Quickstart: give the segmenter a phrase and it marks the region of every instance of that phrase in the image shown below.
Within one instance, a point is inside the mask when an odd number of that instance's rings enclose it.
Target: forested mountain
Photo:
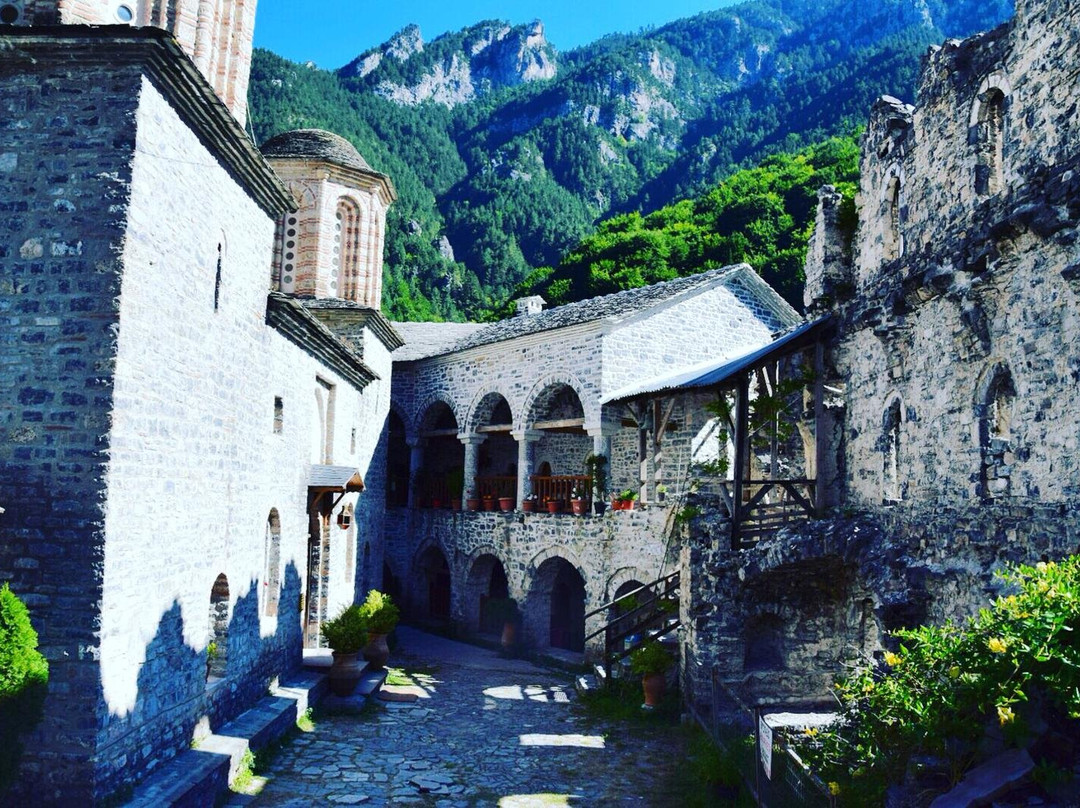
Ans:
[[[389,216],[384,306],[394,317],[414,319],[476,317],[496,308],[538,267],[559,267],[531,277],[565,281],[556,291],[587,291],[593,282],[564,276],[572,265],[562,260],[606,218],[636,211],[644,213],[701,193],[738,170],[781,152],[792,152],[862,123],[874,99],[884,93],[912,99],[921,55],[929,44],[995,26],[1011,15],[1011,0],[757,0],[632,35],[615,35],[559,55],[538,22],[522,27],[490,20],[426,43],[414,25],[335,72],[293,64],[263,50],[255,53],[251,91],[251,121],[258,141],[289,128],[329,128],[352,140],[373,166],[392,175],[401,197]]]

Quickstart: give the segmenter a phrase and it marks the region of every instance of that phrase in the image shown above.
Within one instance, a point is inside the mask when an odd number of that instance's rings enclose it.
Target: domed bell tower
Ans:
[[[286,215],[278,224],[271,285],[282,292],[302,297],[335,298],[377,310],[381,307],[383,255],[387,208],[398,198],[389,177],[372,169],[351,143],[336,134],[320,130],[299,130],[275,136],[261,146],[264,156],[297,198],[298,212]]]

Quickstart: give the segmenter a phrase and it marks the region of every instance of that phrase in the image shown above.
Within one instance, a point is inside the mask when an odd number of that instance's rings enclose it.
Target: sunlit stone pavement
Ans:
[[[678,799],[664,791],[668,773],[684,759],[679,733],[657,727],[626,727],[588,719],[572,706],[576,698],[570,677],[518,660],[502,659],[495,653],[400,627],[400,644],[389,664],[407,669],[422,695],[414,704],[376,702],[360,716],[322,716],[313,732],[299,736],[274,759],[255,798],[234,797],[230,805],[303,806],[316,804],[460,806],[497,805],[503,808],[563,805],[673,805]]]

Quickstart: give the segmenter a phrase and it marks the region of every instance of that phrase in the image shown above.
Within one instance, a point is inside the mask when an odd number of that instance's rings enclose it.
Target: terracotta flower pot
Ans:
[[[501,645],[505,652],[513,648],[516,641],[516,625],[514,620],[507,620],[504,624],[501,639]]]
[[[451,500],[450,507],[452,511],[461,511],[461,500],[456,498]]]
[[[482,499],[483,505],[483,511],[494,511],[496,506],[495,501],[493,497],[486,497]]]
[[[501,497],[499,500],[499,506],[502,512],[511,512],[514,510],[515,502],[515,497]]]
[[[555,514],[560,512],[562,508],[562,500],[549,500],[546,504],[547,509],[550,514]]]
[[[472,511],[479,511],[481,506],[481,498],[468,498],[466,501],[466,506],[467,510]]]
[[[650,708],[658,706],[663,696],[666,689],[666,679],[663,673],[646,674],[642,680],[643,691],[645,700],[645,706]]]
[[[522,511],[526,513],[534,513],[536,509],[536,504],[534,500],[530,500],[526,499],[522,504]]]
[[[328,673],[329,686],[333,694],[340,697],[346,697],[352,694],[361,679],[363,668],[359,661],[360,653],[345,653],[333,652],[333,663]]]
[[[434,509],[440,509],[442,506],[442,500],[434,497],[431,501],[431,507]]]
[[[390,654],[386,634],[369,633],[369,641],[362,651],[363,658],[369,663],[369,667],[373,670],[380,670],[385,666]]]
[[[583,499],[571,499],[571,505],[573,514],[579,516],[585,515],[587,512],[587,502]]]

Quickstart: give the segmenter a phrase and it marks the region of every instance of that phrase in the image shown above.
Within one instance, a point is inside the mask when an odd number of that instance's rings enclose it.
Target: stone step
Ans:
[[[596,676],[586,674],[576,677],[575,682],[575,689],[579,694],[583,694],[597,691],[600,686],[600,682]]]
[[[237,773],[246,752],[262,749],[277,740],[294,726],[300,714],[319,703],[327,692],[326,677],[303,671],[289,677],[253,707],[200,741],[197,748],[186,750],[140,784],[127,805],[142,808],[162,806],[195,807],[215,804]]]
[[[374,670],[368,670],[366,664],[360,681],[355,690],[349,697],[339,697],[330,692],[320,704],[326,711],[350,714],[356,714],[363,710],[372,696],[378,691],[387,677],[386,669]]]

